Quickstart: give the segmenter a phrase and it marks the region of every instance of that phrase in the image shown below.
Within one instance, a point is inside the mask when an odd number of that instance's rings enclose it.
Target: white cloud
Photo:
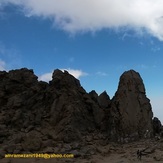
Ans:
[[[83,70],[78,70],[72,69],[68,68],[70,69],[61,69],[62,71],[66,70],[67,71],[76,78],[79,79],[80,77],[88,75],[88,74],[82,71]]]
[[[46,73],[40,76],[39,76],[38,80],[41,81],[50,82],[48,81],[52,80],[52,72],[50,73]]]
[[[67,69],[59,69],[64,72],[64,70],[68,71],[69,73],[70,74],[74,76],[75,78],[79,79],[80,77],[88,75],[88,74],[80,70],[70,69],[71,68]],[[39,75],[39,80],[42,81],[50,82],[48,81],[52,80],[52,76],[53,72],[48,72],[50,73],[46,73],[40,76]]]
[[[0,71],[6,70],[5,69],[6,63],[0,59]]]
[[[126,29],[132,29],[136,31],[141,33],[146,32],[156,37],[161,40],[163,40],[163,0],[85,0],[87,1],[79,0],[1,0],[1,5],[10,3],[21,6],[26,16],[40,16],[44,18],[49,18],[54,20],[54,24],[65,30],[71,32],[84,31],[96,31],[104,28],[121,29],[119,28]]]
[[[154,113],[154,116],[158,117],[162,123],[163,125],[163,97],[151,97],[150,99],[151,101],[152,109]]]

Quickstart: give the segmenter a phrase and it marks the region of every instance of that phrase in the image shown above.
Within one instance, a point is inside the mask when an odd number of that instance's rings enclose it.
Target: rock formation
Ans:
[[[131,71],[124,72],[120,78],[118,89],[114,96],[112,100],[112,105],[111,107],[112,115],[116,117],[113,120],[115,124],[115,132],[116,130],[118,136],[125,137],[131,136],[144,137],[144,135],[148,134],[148,136],[151,136],[153,132],[152,120],[153,114],[150,103],[150,101],[146,96],[145,88],[143,82],[143,81],[139,74],[133,70],[129,70]]]
[[[159,135],[163,137],[163,127],[160,121],[157,117],[154,117],[153,120],[153,129],[154,135]]]
[[[42,150],[47,147],[51,146],[57,141],[61,141],[67,143],[77,141],[81,141],[84,136],[95,131],[99,129],[102,121],[104,117],[104,112],[102,108],[99,108],[98,104],[96,104],[81,86],[79,81],[67,72],[63,72],[59,70],[54,70],[52,81],[48,84],[44,82],[38,82],[37,77],[33,73],[33,71],[24,68],[19,70],[13,70],[8,72],[0,72],[0,137],[1,149],[8,153],[18,153],[22,151],[26,152],[30,151],[30,152]]]
[[[42,81],[38,81],[32,70],[24,68],[19,70],[13,70],[8,72],[2,71],[0,73],[0,136],[1,154],[8,153],[14,153],[37,152],[35,151],[45,152],[60,153],[65,151],[69,152],[80,148],[79,146],[84,146],[94,140],[105,141],[101,143],[107,143],[107,141],[129,138],[140,138],[147,134],[151,136],[153,132],[152,117],[153,116],[149,99],[146,96],[144,85],[142,80],[139,74],[133,70],[125,72],[121,77],[117,91],[112,101],[105,91],[99,95],[94,91],[87,93],[80,84],[80,82],[66,71],[55,70],[52,77],[52,81],[48,83]],[[57,145],[54,149],[54,144],[59,144]]]

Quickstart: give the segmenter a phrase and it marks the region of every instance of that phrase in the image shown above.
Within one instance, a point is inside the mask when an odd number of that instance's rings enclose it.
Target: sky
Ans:
[[[109,96],[113,97],[117,89],[120,75],[125,71],[132,69],[140,73],[145,85],[147,97],[151,100],[152,109],[155,116],[159,118],[163,122],[163,58],[163,0],[113,0],[87,0],[84,4],[84,0],[0,0],[0,70],[8,71],[12,69],[18,69],[24,67],[35,70],[33,71],[39,78],[39,80],[47,81],[51,80],[52,72],[56,69],[66,70],[80,80],[81,84],[87,92],[94,90],[99,94],[106,90]]]

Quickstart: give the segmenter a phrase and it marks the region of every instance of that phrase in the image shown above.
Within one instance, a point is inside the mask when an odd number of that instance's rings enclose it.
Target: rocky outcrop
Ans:
[[[102,92],[98,97],[98,95],[93,89],[90,93],[89,91],[89,94],[93,101],[95,101],[100,107],[105,108],[109,108],[111,103],[110,97],[109,96],[106,91]]]
[[[100,107],[105,108],[109,108],[110,106],[111,101],[109,96],[108,95],[106,91],[105,91],[99,95],[98,100],[97,100]]]
[[[154,135],[159,135],[163,137],[163,127],[160,121],[157,117],[154,117],[153,120],[153,131]]]
[[[8,72],[2,71],[0,73],[0,137],[1,153],[8,153],[45,152],[57,153],[74,151],[82,146],[85,148],[85,145],[91,145],[91,142],[96,141],[101,144],[105,144],[112,140],[131,138],[135,137],[139,138],[145,135],[151,136],[153,132],[152,117],[153,116],[149,99],[146,96],[144,84],[139,74],[132,70],[124,73],[121,77],[117,91],[112,101],[105,91],[99,95],[94,91],[87,93],[80,84],[80,82],[66,71],[63,72],[57,69],[53,72],[52,81],[48,83],[42,81],[38,81],[32,70],[24,68],[19,70],[13,70]]]
[[[47,144],[54,144],[54,142],[59,141],[66,143],[77,141],[83,141],[83,136],[85,137],[88,133],[90,134],[96,131],[100,130],[101,124],[104,117],[104,113],[103,108],[100,108],[91,98],[81,86],[79,81],[67,72],[68,71],[63,72],[59,70],[54,70],[52,81],[48,84],[44,82],[38,81],[32,70],[24,68],[19,70],[14,70],[7,72],[0,72],[0,80],[1,78],[0,87],[0,141],[2,149],[4,145],[4,150],[9,153],[18,152],[18,153],[22,151],[26,152],[30,151],[31,152],[43,150],[46,150]],[[9,147],[9,142],[11,142]]]
[[[66,71],[63,74],[63,72],[59,70],[55,70],[53,74],[53,79],[50,83],[49,90],[50,92],[54,92],[56,93],[56,97],[54,97],[52,102],[50,106],[50,124],[53,126],[57,126],[55,127],[56,135],[61,139],[63,138],[66,142],[70,142],[74,140],[78,140],[81,139],[82,133],[89,132],[87,131],[91,132],[99,128],[104,114],[102,109],[98,107],[99,106],[95,103],[81,86],[79,81],[76,79]],[[62,132],[63,130],[63,126],[65,127],[64,132]]]
[[[115,129],[117,133],[117,135],[123,137],[127,137],[133,135],[139,137],[144,137],[147,133],[150,137],[153,132],[152,121],[153,113],[151,108],[150,101],[146,96],[145,88],[143,82],[143,81],[139,74],[133,70],[129,70],[131,71],[124,72],[120,78],[118,89],[114,96],[112,100],[112,104],[111,108],[112,114],[116,118],[113,118]]]

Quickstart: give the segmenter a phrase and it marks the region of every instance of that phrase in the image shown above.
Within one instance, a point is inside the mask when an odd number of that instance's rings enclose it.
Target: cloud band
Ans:
[[[153,36],[159,38],[157,39],[163,40],[163,0],[119,0],[84,0],[39,0],[1,0],[0,5],[5,5],[12,4],[21,6],[21,8],[26,16],[40,16],[44,18],[50,18],[54,20],[54,24],[65,30],[72,33],[77,32],[95,31],[100,30],[106,28],[113,29],[122,28],[132,29],[136,31],[146,32]]]

